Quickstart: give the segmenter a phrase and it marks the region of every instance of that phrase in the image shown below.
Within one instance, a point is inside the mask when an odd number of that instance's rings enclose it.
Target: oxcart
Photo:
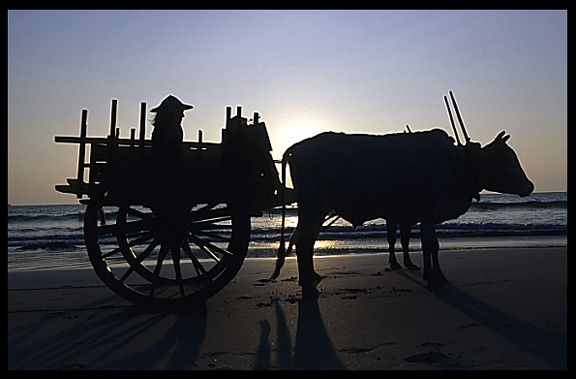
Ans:
[[[250,241],[250,217],[261,216],[263,210],[294,200],[291,192],[285,193],[281,199],[281,185],[275,163],[270,153],[271,147],[265,123],[260,121],[256,112],[251,121],[241,116],[241,106],[234,117],[229,106],[226,111],[226,124],[223,130],[221,143],[204,142],[200,131],[196,142],[181,142],[183,165],[174,169],[170,175],[159,175],[151,153],[152,141],[145,137],[147,108],[145,103],[141,103],[139,133],[136,139],[136,129],[131,129],[130,138],[120,138],[116,127],[117,101],[112,99],[110,134],[106,137],[87,137],[87,109],[82,110],[80,137],[56,136],[54,142],[79,144],[77,178],[67,179],[68,185],[57,185],[55,190],[76,195],[81,203],[86,205],[84,224],[85,243],[91,264],[99,277],[115,293],[132,302],[150,305],[181,305],[204,301],[218,292],[235,277],[245,259]]]

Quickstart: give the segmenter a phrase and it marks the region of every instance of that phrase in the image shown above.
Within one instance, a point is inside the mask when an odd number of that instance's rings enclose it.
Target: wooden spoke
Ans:
[[[102,255],[101,257],[102,259],[106,259],[112,256],[121,252],[122,252],[122,249],[118,247],[119,248],[116,248],[107,253]]]
[[[209,242],[201,239],[195,236],[189,236],[189,239],[197,245],[197,246],[202,247],[208,248],[209,250],[213,250],[218,252],[224,255],[228,255],[233,256],[234,254],[225,249],[221,248],[220,247]]]
[[[162,245],[157,260],[156,266],[154,271],[154,275],[157,279],[159,277],[163,262],[168,252],[168,248],[164,245]]]
[[[148,257],[151,252],[161,243],[158,239],[154,239],[141,254],[137,256],[136,261],[136,262],[140,263],[141,262]]]
[[[227,237],[223,236],[213,233],[202,231],[197,231],[196,234],[212,238],[213,240],[217,240],[219,242],[228,242],[229,239]]]
[[[128,246],[131,247],[135,246],[150,240],[150,239],[155,237],[154,236],[150,231],[143,233],[141,236],[129,242]]]
[[[191,261],[198,275],[203,275],[207,273],[207,272],[201,264],[199,260],[195,257],[189,246],[187,242],[182,243],[182,247],[184,251]]]
[[[171,248],[171,250],[172,260],[175,272],[176,277],[176,281],[178,285],[179,289],[180,296],[183,297],[185,296],[184,291],[184,289],[182,281],[182,276],[180,264],[180,248],[176,246]]]
[[[182,247],[185,253],[191,261],[198,275],[201,275],[206,274],[207,271],[202,265],[196,256],[195,256],[187,242],[184,241],[182,244]]]
[[[131,265],[124,275],[118,280],[123,283],[134,271],[135,269],[136,268],[132,266]]]
[[[196,244],[202,251],[216,262],[218,262],[221,260],[207,247],[206,247],[204,243],[198,238],[194,236],[190,236],[190,240]]]

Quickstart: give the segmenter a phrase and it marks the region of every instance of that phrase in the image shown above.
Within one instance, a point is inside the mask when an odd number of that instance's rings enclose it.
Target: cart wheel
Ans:
[[[226,203],[198,204],[180,217],[160,217],[147,207],[138,205],[104,205],[100,202],[91,201],[86,210],[84,227],[85,239],[90,260],[96,272],[108,287],[121,296],[134,303],[157,306],[185,305],[204,301],[215,294],[234,278],[241,266],[247,253],[250,236],[250,216],[233,212]]]

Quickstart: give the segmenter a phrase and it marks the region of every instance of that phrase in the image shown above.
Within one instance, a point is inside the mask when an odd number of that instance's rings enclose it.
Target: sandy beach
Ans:
[[[567,277],[567,248],[541,248],[536,249],[509,249],[441,251],[441,264],[450,284],[440,289],[427,289],[420,270],[387,270],[388,254],[369,254],[315,258],[316,269],[323,277],[317,299],[303,299],[298,285],[295,259],[288,259],[279,280],[268,284],[262,280],[270,276],[274,267],[274,259],[247,259],[235,280],[200,308],[168,313],[135,306],[112,293],[90,269],[8,272],[8,369],[128,369],[139,370],[156,369],[241,370],[264,369],[401,369],[406,370],[467,369],[566,369]],[[422,266],[421,253],[412,253],[413,263]]]

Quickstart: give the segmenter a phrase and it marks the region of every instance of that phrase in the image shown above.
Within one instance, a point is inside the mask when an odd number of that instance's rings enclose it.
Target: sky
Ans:
[[[108,135],[111,99],[118,99],[118,125],[122,137],[129,137],[131,128],[138,128],[140,102],[146,102],[149,110],[171,93],[194,107],[182,121],[186,140],[196,140],[200,128],[206,141],[219,142],[227,106],[242,106],[245,117],[257,111],[266,123],[276,159],[293,143],[325,131],[379,134],[402,132],[408,123],[413,131],[442,128],[452,134],[442,96],[453,90],[472,140],[487,144],[503,129],[512,136],[508,143],[514,148],[529,178],[535,183],[535,192],[567,190],[567,11],[275,11],[255,10],[251,11],[8,11],[8,204],[76,204],[76,196],[55,192],[54,186],[76,176],[78,144],[54,144],[54,135],[78,136],[82,108],[88,109],[88,136],[101,137]],[[148,138],[154,128],[147,124]]]

